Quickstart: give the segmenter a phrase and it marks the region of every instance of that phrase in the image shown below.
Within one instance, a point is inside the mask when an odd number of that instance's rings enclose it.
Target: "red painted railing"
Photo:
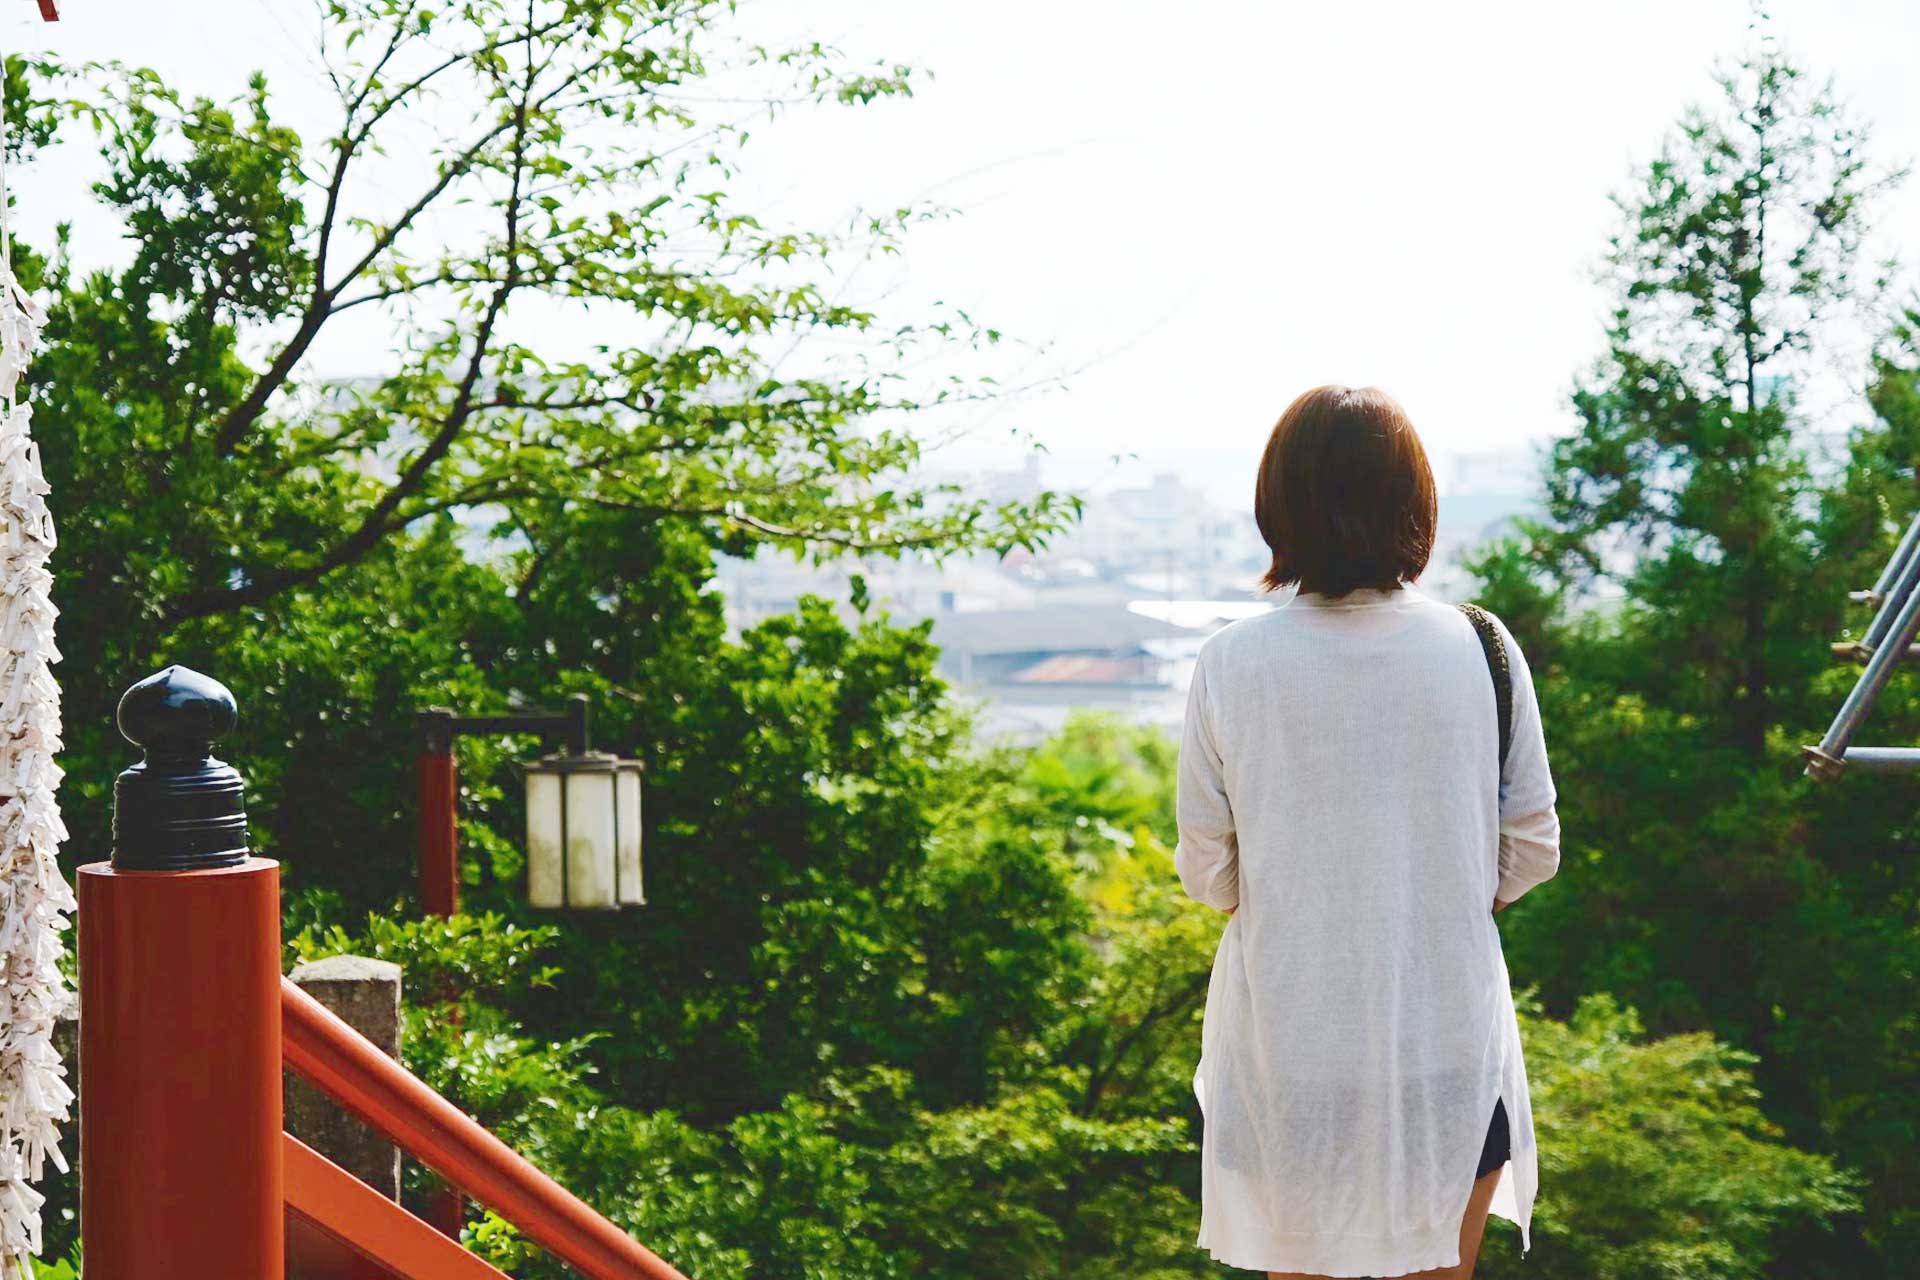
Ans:
[[[288,1134],[280,1135],[287,1221],[287,1253],[295,1275],[333,1280],[507,1280],[505,1274]]]
[[[283,1132],[282,1070],[290,1068],[589,1280],[687,1280],[431,1090],[282,976],[278,864],[248,855],[240,775],[210,755],[211,743],[236,721],[232,696],[217,682],[181,667],[142,680],[122,701],[119,720],[129,739],[147,747],[146,759],[116,782],[114,859],[80,868],[78,879],[81,1019],[81,1233],[89,1280],[284,1280],[289,1245],[302,1275],[330,1280],[504,1280],[499,1271]]]
[[[278,867],[253,858],[233,867],[183,872],[123,872],[101,863],[81,869],[83,1163],[82,1221],[90,1280],[195,1280],[207,1276],[280,1280],[284,1239],[306,1275],[356,1280],[501,1280],[498,1270],[281,1132],[281,1068],[293,1070],[589,1280],[685,1280],[681,1273],[578,1200],[279,974]]]
[[[282,1054],[288,1067],[590,1280],[686,1280],[682,1273],[625,1234],[405,1070],[294,984],[281,980]]]

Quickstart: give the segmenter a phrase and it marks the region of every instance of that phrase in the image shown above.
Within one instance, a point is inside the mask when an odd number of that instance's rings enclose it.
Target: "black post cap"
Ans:
[[[128,741],[144,748],[145,760],[120,773],[115,786],[112,863],[117,870],[178,871],[226,867],[244,863],[249,853],[241,774],[211,755],[212,744],[237,724],[236,703],[230,691],[216,680],[176,664],[142,680],[127,690],[118,705],[117,724]]]

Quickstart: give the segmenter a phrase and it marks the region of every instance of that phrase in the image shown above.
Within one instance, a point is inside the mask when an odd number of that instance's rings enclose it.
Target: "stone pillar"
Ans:
[[[400,1190],[400,1153],[397,1147],[307,1083],[288,1072],[285,1097],[286,1129],[313,1149],[389,1198],[398,1201]],[[399,1058],[401,967],[389,962],[343,955],[306,963],[293,969],[290,979],[389,1056]]]

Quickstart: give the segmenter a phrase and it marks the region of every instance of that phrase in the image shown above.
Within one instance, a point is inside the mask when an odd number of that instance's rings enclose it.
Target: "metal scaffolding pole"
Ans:
[[[1920,515],[1915,517],[1868,598],[1878,602],[1878,611],[1864,641],[1856,645],[1835,645],[1835,651],[1865,661],[1863,671],[1818,746],[1805,747],[1808,776],[1821,781],[1836,779],[1851,762],[1876,771],[1893,771],[1920,767],[1920,749],[1886,748],[1850,749],[1851,742],[1897,666],[1907,656],[1920,627]]]
[[[1837,643],[1831,647],[1836,656],[1864,662],[1881,646],[1894,619],[1912,591],[1920,571],[1920,515],[1916,515],[1872,589],[1849,593],[1851,601],[1872,604],[1876,612],[1865,634],[1860,640],[1849,643]]]

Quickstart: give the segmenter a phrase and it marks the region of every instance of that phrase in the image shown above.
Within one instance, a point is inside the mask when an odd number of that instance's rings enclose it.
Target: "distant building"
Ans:
[[[991,739],[1032,741],[1057,731],[1074,711],[1090,709],[1117,713],[1135,722],[1174,728],[1179,724],[1195,655],[1216,621],[1211,610],[1205,626],[1184,625],[1120,606],[1045,605],[1031,609],[937,615],[932,638],[941,648],[940,670],[964,696],[982,703],[980,730]]]
[[[1174,473],[1161,473],[1147,486],[1117,489],[1088,497],[1082,522],[1055,541],[1050,550],[1059,555],[1082,558],[1100,567],[1104,576],[1128,579],[1135,590],[1165,596],[1210,595],[1223,585],[1248,591],[1267,557],[1250,509],[1224,508]]]
[[[1167,664],[1187,655],[1201,635],[1194,629],[1118,607],[1046,606],[1018,610],[941,614],[934,619],[933,638],[942,648],[941,668],[954,680],[970,685],[1039,684],[1165,685],[1170,676]]]
[[[750,560],[723,556],[716,568],[715,585],[724,597],[728,627],[737,632],[768,618],[792,612],[802,596],[815,595],[844,603],[851,598],[853,577],[861,577],[875,609],[913,618],[944,613],[1028,608],[1040,602],[1041,592],[989,558],[956,559],[941,565],[910,557],[895,560],[881,557],[842,559],[818,566],[780,553],[767,552]]]

